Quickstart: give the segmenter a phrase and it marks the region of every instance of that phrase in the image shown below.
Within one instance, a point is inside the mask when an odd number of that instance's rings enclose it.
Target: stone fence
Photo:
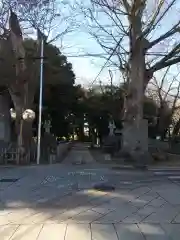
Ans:
[[[62,162],[62,161],[71,148],[72,144],[71,142],[62,142],[58,144],[53,151],[49,148],[48,149],[47,147],[45,152],[43,148],[41,150],[41,158],[40,163],[47,163],[51,164],[55,163]],[[16,164],[17,160],[19,157],[19,152],[17,146],[12,144],[6,145],[2,145],[1,143],[0,154],[0,164]],[[25,162],[30,163],[35,163],[36,161],[36,153],[37,147],[35,144],[33,151],[30,153],[26,155],[27,161]]]

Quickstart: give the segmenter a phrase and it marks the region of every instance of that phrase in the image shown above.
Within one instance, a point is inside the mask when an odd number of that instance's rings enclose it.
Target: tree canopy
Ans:
[[[75,81],[75,77],[74,73],[72,69],[72,64],[68,62],[66,57],[61,53],[59,49],[51,44],[45,44],[44,51],[44,80],[45,84],[56,84],[61,83],[73,85]],[[40,58],[40,54],[38,49],[38,45],[37,41],[30,39],[25,39],[24,42],[25,54],[26,52],[25,59],[27,67],[27,77],[28,79],[33,72],[33,80],[32,84],[36,86],[39,84],[39,78]],[[14,70],[10,55],[3,55],[0,64],[1,68],[0,66],[1,85],[7,85],[13,81],[14,81]]]
[[[61,83],[66,84],[70,84],[70,85],[74,84],[75,80],[75,75],[72,69],[72,64],[68,62],[66,56],[63,55],[57,47],[51,44],[45,44],[44,47],[44,73],[43,75],[45,84],[52,84],[52,85]],[[26,52],[27,65],[38,64],[40,63],[40,56],[37,51],[38,46],[37,45],[37,41],[35,41],[31,39],[27,39],[24,41],[24,45]],[[39,79],[35,79],[35,82],[38,82]]]
[[[48,89],[48,93],[45,97],[45,103],[47,107],[46,117],[49,113],[52,117],[53,126],[53,132],[60,136],[67,136],[72,133],[74,126],[74,130],[82,141],[84,138],[84,128],[87,123],[91,134],[95,134],[101,138],[107,135],[109,131],[108,125],[111,118],[112,117],[115,122],[117,128],[120,129],[122,128],[122,117],[121,113],[123,108],[123,96],[124,86],[119,87],[115,86],[96,86],[91,89],[85,89],[80,86],[81,85],[69,86],[59,84],[53,86],[47,85]],[[149,123],[149,137],[155,137],[159,134],[166,132],[169,126],[168,124],[160,125],[157,120],[159,116],[160,106],[152,99],[148,97],[144,97],[144,118],[148,119]],[[161,121],[166,121],[166,115],[160,115]],[[170,108],[167,107],[166,111],[169,111]],[[96,128],[96,133],[94,132]]]

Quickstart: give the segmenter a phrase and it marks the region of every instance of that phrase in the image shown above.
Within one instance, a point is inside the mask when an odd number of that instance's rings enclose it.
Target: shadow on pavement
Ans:
[[[144,239],[149,237],[161,239],[165,239],[165,233],[161,227],[146,223],[140,223],[154,212],[144,212],[138,213],[148,204],[159,197],[157,193],[151,189],[151,186],[146,184],[126,184],[120,187],[117,185],[118,176],[114,180],[117,186],[114,192],[103,192],[91,189],[92,184],[102,181],[101,171],[87,171],[77,168],[66,168],[58,165],[38,167],[19,168],[1,171],[1,178],[11,179],[20,178],[15,182],[0,182],[0,236],[10,231],[17,231],[20,225],[24,225],[17,238],[11,238],[15,240],[25,239],[22,237],[33,231],[37,231],[45,224],[78,224],[80,228],[85,226],[82,224],[89,224],[91,235],[89,239],[117,239],[115,240],[128,238],[135,240]],[[107,172],[104,175],[104,179],[107,180],[109,176]],[[90,172],[92,176],[89,177]]]

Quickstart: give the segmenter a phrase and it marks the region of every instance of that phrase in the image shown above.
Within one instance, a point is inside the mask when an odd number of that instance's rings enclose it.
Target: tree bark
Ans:
[[[34,99],[34,95],[37,83],[34,83],[35,75],[39,70],[37,69],[37,65],[32,64],[32,62],[28,64],[28,70],[26,66],[27,62],[23,41],[22,32],[19,23],[18,19],[15,13],[11,11],[9,22],[9,27],[10,31],[6,30],[6,35],[3,40],[0,41],[1,53],[4,53],[5,55],[3,55],[6,60],[5,56],[6,55],[9,57],[7,61],[3,61],[6,67],[5,69],[9,71],[7,74],[3,75],[3,78],[7,80],[6,85],[8,85],[8,89],[12,100],[14,104],[14,108],[16,113],[15,128],[17,139],[17,144],[19,148],[23,148],[23,151],[29,153],[30,149],[30,144],[32,137],[32,122],[27,122],[22,119],[22,113],[27,109],[32,109],[32,104]],[[39,45],[37,50],[39,52]],[[12,73],[9,75],[9,72]]]
[[[22,115],[18,115],[15,121],[16,138],[17,142],[17,146],[20,152],[19,153],[20,156],[18,160],[17,158],[17,162],[18,164],[22,164],[26,163],[26,164],[30,162],[30,156],[32,141],[33,134],[32,133],[32,125],[33,121],[29,121],[22,119]]]
[[[33,92],[32,94],[28,91],[28,87],[24,87],[24,85],[21,87],[15,84],[11,86],[10,93],[12,100],[14,104],[14,108],[16,113],[15,126],[17,145],[18,150],[19,148],[19,159],[17,159],[17,164],[22,163],[28,163],[30,159],[28,159],[29,154],[30,155],[32,139],[32,125],[33,121],[31,121],[23,120],[22,116],[23,112],[27,109],[32,109],[33,97]]]
[[[148,152],[148,145],[147,143],[148,139],[148,135],[142,132],[146,130],[141,130],[141,126],[143,118],[143,111],[144,91],[146,87],[149,80],[150,74],[146,71],[144,45],[144,38],[140,36],[142,36],[142,32],[141,13],[139,9],[139,13],[134,13],[135,15],[128,17],[131,24],[130,31],[130,40],[131,52],[129,62],[129,77],[128,75],[129,80],[128,93],[125,99],[125,113],[124,118],[123,141],[123,150],[127,151],[131,153],[132,157],[135,157],[136,152],[141,153]],[[146,83],[144,80],[146,75]],[[148,124],[147,127],[148,130]]]

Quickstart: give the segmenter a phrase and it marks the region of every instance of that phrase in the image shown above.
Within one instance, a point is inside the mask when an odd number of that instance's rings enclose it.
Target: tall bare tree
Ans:
[[[178,7],[178,1],[176,0],[167,1],[143,0],[121,0],[117,1],[111,0],[91,0],[92,4],[85,8],[83,8],[85,16],[88,21],[89,30],[96,39],[105,52],[114,58],[116,55],[116,64],[118,59],[118,66],[121,72],[126,75],[126,78],[129,83],[129,87],[125,107],[125,119],[128,126],[134,124],[139,126],[140,122],[143,117],[143,100],[145,90],[149,82],[157,71],[180,62],[180,58],[179,54],[180,50],[180,43],[178,39],[180,23],[179,17],[176,17],[175,12]],[[170,15],[174,17],[169,25]],[[158,28],[162,26],[162,30]]]

